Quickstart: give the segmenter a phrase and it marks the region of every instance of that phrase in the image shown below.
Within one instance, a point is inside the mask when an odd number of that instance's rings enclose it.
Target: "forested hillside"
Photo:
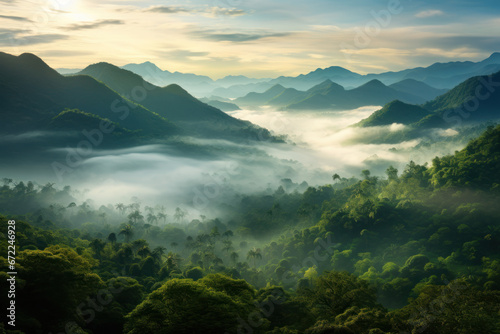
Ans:
[[[500,222],[499,194],[500,127],[488,129],[482,136],[454,155],[435,158],[430,166],[409,163],[402,172],[390,167],[385,178],[373,177],[368,170],[363,171],[361,179],[347,178],[334,174],[331,184],[313,188],[284,179],[277,190],[246,196],[227,204],[227,215],[212,218],[201,216],[188,222],[183,208],[168,213],[162,206],[142,206],[139,201],[104,206],[90,201],[79,203],[73,198],[77,191],[67,187],[59,190],[52,183],[42,186],[5,179],[0,191],[1,227],[7,231],[8,220],[16,220],[18,329],[26,333],[180,333],[498,333],[500,329]],[[7,260],[3,258],[2,287],[7,289]],[[4,238],[0,241],[5,250],[8,240]],[[6,299],[2,299],[2,307],[7,309]]]

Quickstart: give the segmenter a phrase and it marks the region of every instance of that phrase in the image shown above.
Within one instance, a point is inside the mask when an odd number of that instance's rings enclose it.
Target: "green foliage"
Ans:
[[[315,314],[321,319],[334,319],[337,315],[341,314],[351,307],[374,307],[377,305],[376,300],[376,295],[375,290],[366,282],[346,272],[327,272],[318,278],[312,288],[304,291],[304,297]]]
[[[200,282],[195,282],[191,280],[184,280],[174,279],[167,282],[160,288],[151,293],[139,306],[127,316],[127,321],[125,325],[125,333],[131,334],[138,333],[218,333],[236,331],[239,325],[238,319],[246,319],[248,315],[254,308],[251,303],[253,299],[248,299],[244,302],[228,294],[223,290],[219,290]],[[216,286],[227,289],[230,282],[225,279],[225,283],[217,282]],[[218,277],[212,277],[207,281],[211,286]],[[228,291],[235,292],[231,287]]]

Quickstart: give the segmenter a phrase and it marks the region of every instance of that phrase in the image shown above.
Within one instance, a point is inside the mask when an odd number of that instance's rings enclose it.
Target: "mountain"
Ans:
[[[223,78],[219,79],[215,81],[215,84],[221,87],[228,87],[236,85],[243,85],[264,82],[271,80],[270,78],[260,78],[262,79],[249,78],[245,76],[241,75],[233,76],[235,75],[230,75]]]
[[[239,105],[248,106],[261,106],[266,104],[267,102],[283,92],[286,88],[281,85],[277,84],[266,90],[265,92],[261,93],[252,92],[242,97],[235,99],[234,102]]]
[[[453,155],[446,156],[439,158],[435,158],[430,173],[432,177],[432,181],[435,186],[448,187],[466,186],[469,188],[498,192],[498,188],[500,183],[500,175],[499,171],[500,161],[500,126],[490,127],[478,138],[470,142],[467,147]]]
[[[215,95],[220,96],[226,98],[239,98],[244,96],[252,92],[261,93],[274,86],[268,82],[261,82],[259,83],[253,83],[233,85],[229,87],[219,87],[214,89],[211,93],[211,95]]]
[[[124,129],[128,129],[145,136],[166,136],[182,133],[179,128],[166,119],[129,100],[125,99],[102,83],[88,76],[79,76],[65,77],[58,73],[33,54],[23,54],[17,57],[4,53],[0,53],[0,130],[5,133],[17,133],[44,129],[49,126],[54,118],[66,109],[78,109],[89,114],[108,119],[118,124]]]
[[[318,86],[312,88],[308,91],[313,93],[309,97],[297,103],[292,103],[286,107],[290,110],[316,110],[321,109],[342,110],[353,109],[369,105],[383,105],[396,99],[411,103],[422,103],[424,100],[414,95],[404,92],[399,91],[385,85],[378,80],[373,80],[361,86],[350,90],[345,90],[342,86],[327,81],[322,83]]]
[[[393,101],[374,113],[368,118],[356,124],[365,127],[369,126],[386,125],[394,123],[399,123],[407,125],[411,125],[414,130],[422,130],[432,128],[448,128],[461,125],[489,121],[496,121],[500,119],[500,91],[498,88],[500,85],[500,71],[492,75],[474,77],[465,81],[446,93],[422,105],[412,105],[403,103],[399,101]]]
[[[266,104],[277,106],[284,106],[291,103],[295,103],[300,101],[304,99],[308,96],[308,92],[299,91],[294,88],[286,88],[286,89],[268,101],[267,102]]]
[[[420,81],[412,79],[406,79],[388,86],[398,91],[417,96],[421,98],[426,101],[432,100],[438,96],[443,94],[447,92],[447,89],[438,89],[430,86]]]
[[[469,78],[480,75],[488,75],[500,71],[500,53],[493,53],[489,58],[479,62],[473,62],[469,61],[461,62],[435,63],[427,67],[420,67],[391,72],[362,75],[338,66],[333,66],[326,68],[319,68],[306,74],[302,74],[295,77],[287,76],[283,76],[264,82],[247,86],[243,85],[237,85],[224,88],[216,88],[217,92],[214,91],[213,94],[231,98],[242,96],[251,92],[262,92],[275,84],[279,84],[289,88],[294,88],[298,90],[305,90],[326,80],[330,80],[347,88],[358,87],[372,80],[378,80],[387,85],[391,85],[409,79],[420,81],[432,87],[439,89],[450,89]],[[417,96],[429,101],[429,95],[422,96],[419,94],[411,93]],[[264,84],[270,85],[267,88]]]
[[[356,126],[367,127],[387,125],[390,125],[394,123],[408,125],[419,121],[432,113],[423,107],[416,105],[407,104],[398,100],[396,100],[387,104],[381,109],[375,112],[367,118],[356,124]]]
[[[491,119],[500,115],[500,92],[498,88],[500,85],[500,71],[490,76],[480,76],[471,78],[465,81],[448,92],[425,104],[424,107],[444,115],[451,112],[456,114],[459,110],[470,116],[464,117],[466,121],[471,121],[475,120],[479,121]]]
[[[246,131],[261,131],[261,129],[248,122],[233,118],[220,110],[198,100],[177,84],[172,84],[165,87],[159,87],[147,82],[140,76],[130,71],[120,68],[108,63],[97,63],[89,66],[80,72],[101,81],[123,96],[129,97],[160,116],[167,118],[194,134],[216,138],[241,138],[246,137]]]
[[[365,78],[377,78],[387,84],[391,84],[401,80],[410,79],[421,81],[433,87],[444,89],[449,89],[472,77],[480,75],[488,75],[496,72],[500,70],[500,53],[494,53],[485,60],[478,62],[465,61],[459,62],[435,63],[427,67],[421,67],[395,72],[388,72],[380,74],[369,74]]]
[[[332,66],[324,69],[319,68],[314,71],[294,77],[286,77],[282,76],[270,81],[271,84],[280,84],[284,86],[301,90],[305,90],[326,80],[330,80],[345,86],[359,86],[359,81],[363,76],[338,66]]]
[[[192,74],[193,73],[170,72],[169,71],[160,69],[157,65],[148,61],[140,64],[128,64],[121,67],[126,70],[130,71],[141,76],[146,81],[161,87],[174,84],[184,87],[193,94],[200,97],[209,95],[217,86],[211,78],[207,76]]]

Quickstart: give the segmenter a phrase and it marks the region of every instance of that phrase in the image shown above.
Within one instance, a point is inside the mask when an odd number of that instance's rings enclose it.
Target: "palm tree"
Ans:
[[[131,225],[128,224],[124,226],[119,233],[119,235],[123,235],[125,238],[126,243],[129,243],[131,236],[132,238],[133,233]]]
[[[158,220],[157,216],[152,213],[148,213],[147,218],[146,218],[148,222],[148,223],[153,224],[153,223],[158,221]]]
[[[341,179],[339,175],[340,174],[335,173],[332,177],[332,178],[335,183],[336,180],[340,180]]]
[[[236,263],[239,257],[238,253],[234,252],[232,252],[230,256],[231,260],[235,263]]]
[[[128,215],[129,220],[133,222],[134,223],[136,223],[144,218],[141,214],[139,210],[136,210],[134,211]]]
[[[178,222],[179,222],[184,218],[186,214],[183,210],[178,207],[175,210],[174,219]]]
[[[152,255],[156,259],[161,262],[162,257],[164,254],[166,250],[166,248],[161,246],[158,246],[153,250]]]
[[[123,215],[125,212],[126,208],[124,204],[122,203],[117,203],[115,206],[116,209]]]
[[[161,212],[159,214],[158,212],[157,218],[163,220],[164,223],[166,223],[166,221],[167,215],[165,213]]]
[[[253,259],[254,265],[255,268],[256,264],[256,259],[262,259],[261,251],[259,248],[255,248],[255,247],[249,251],[247,255],[247,260],[252,259]]]
[[[228,253],[229,253],[229,251],[233,249],[232,245],[232,241],[228,240],[224,240],[223,242],[224,246],[222,249]]]

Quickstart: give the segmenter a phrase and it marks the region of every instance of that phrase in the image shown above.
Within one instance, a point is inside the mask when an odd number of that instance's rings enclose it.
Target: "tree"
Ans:
[[[128,243],[130,242],[130,239],[133,235],[133,231],[131,225],[127,224],[120,230],[119,235],[123,235],[125,238],[125,242]]]
[[[235,263],[236,263],[239,257],[238,253],[236,252],[232,252],[230,255],[231,260]]]
[[[152,256],[156,258],[157,260],[161,262],[162,257],[164,254],[166,250],[166,248],[161,246],[158,246],[153,249]]]
[[[228,332],[237,332],[240,325],[237,319],[246,319],[251,312],[256,310],[252,299],[243,302],[236,296],[231,295],[232,290],[228,291],[227,287],[238,283],[214,284],[210,281],[195,282],[187,279],[171,279],[161,287],[153,292],[126,317],[124,333],[129,334],[142,334],[146,333],[167,334],[194,334],[199,333],[216,334]],[[236,281],[228,278],[226,279]]]
[[[312,289],[306,289],[304,293],[305,298],[308,302],[309,306],[318,317],[320,319],[329,319],[343,313],[349,308],[355,306],[362,308],[368,307],[369,308],[377,306],[375,289],[369,286],[367,282],[358,278],[353,275],[346,272],[326,272],[315,280],[315,283]]]
[[[146,219],[148,223],[152,224],[157,223],[158,219],[157,216],[151,213],[148,213],[148,214]]]
[[[135,224],[136,223],[143,220],[145,218],[141,215],[140,211],[136,210],[134,211],[128,215],[128,219]]]
[[[371,172],[368,170],[362,170],[361,174],[364,179],[367,180],[370,178]]]
[[[140,257],[144,259],[145,258],[151,255],[151,252],[148,246],[143,246],[142,248],[137,251],[137,253]]]
[[[422,290],[418,297],[407,306],[395,312],[394,317],[399,323],[397,330],[416,333],[465,334],[472,334],[493,333],[497,332],[500,324],[498,315],[500,311],[500,294],[497,290],[493,292],[478,290],[465,280],[461,279],[450,282],[447,286],[429,285]]]
[[[116,234],[112,232],[112,233],[109,234],[107,238],[107,240],[113,244],[115,244],[117,240]]]
[[[259,260],[263,258],[262,257],[261,251],[259,248],[255,248],[254,246],[254,248],[250,250],[247,254],[247,260],[252,259],[253,259],[254,268],[256,265],[256,260],[259,259]]]
[[[174,219],[175,221],[180,222],[181,222],[186,215],[186,211],[185,213],[181,208],[177,207],[175,210]]]
[[[387,176],[389,181],[397,180],[398,178],[398,170],[391,165],[387,168],[386,173]]]
[[[94,239],[90,244],[90,246],[94,252],[94,253],[98,259],[101,259],[102,255],[102,251],[103,251],[106,244],[102,240],[98,239]]]
[[[157,217],[165,223],[166,223],[166,221],[167,215],[165,213],[161,212],[159,213],[158,213]]]
[[[117,203],[115,206],[115,207],[120,213],[120,214],[124,215],[126,207],[125,206],[123,203]]]
[[[74,250],[59,246],[51,246],[43,250],[29,250],[20,252],[18,259],[22,266],[18,266],[18,278],[24,282],[23,288],[16,291],[16,302],[23,306],[20,310],[19,318],[27,319],[32,318],[38,321],[16,322],[16,329],[27,333],[46,332],[59,332],[64,331],[64,324],[71,321],[82,324],[84,319],[77,312],[79,305],[86,300],[89,295],[95,295],[99,288],[103,287],[103,282],[97,274],[92,273],[92,268],[96,261],[77,254]]]
[[[336,173],[332,175],[332,178],[335,183],[336,180],[340,180],[342,178],[339,176],[340,175]]]

